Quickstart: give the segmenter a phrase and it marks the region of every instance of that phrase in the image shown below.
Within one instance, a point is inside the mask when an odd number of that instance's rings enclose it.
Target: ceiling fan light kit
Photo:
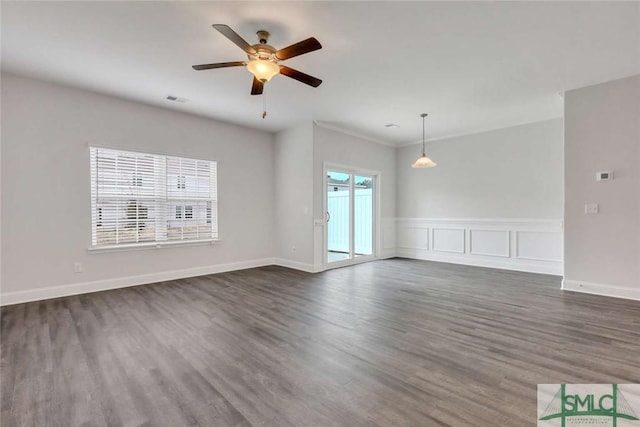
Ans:
[[[426,156],[425,147],[425,118],[429,115],[426,113],[421,113],[422,121],[422,155],[410,166],[413,168],[429,168],[433,167],[437,165],[432,159]]]
[[[248,71],[255,76],[256,79],[263,83],[270,81],[272,77],[280,72],[280,68],[276,63],[269,60],[259,59],[255,59],[248,62],[246,66]]]
[[[279,73],[280,69],[277,63],[278,61],[275,55],[277,49],[267,44],[270,33],[264,30],[259,30],[256,34],[260,43],[252,46],[255,51],[254,54],[248,52],[248,57],[249,61],[246,65],[247,70],[259,81],[263,83],[267,82],[275,75]]]

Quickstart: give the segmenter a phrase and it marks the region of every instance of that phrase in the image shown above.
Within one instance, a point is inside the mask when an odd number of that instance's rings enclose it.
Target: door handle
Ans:
[[[329,212],[327,210],[326,215],[326,222],[328,223],[330,220],[331,216]]]

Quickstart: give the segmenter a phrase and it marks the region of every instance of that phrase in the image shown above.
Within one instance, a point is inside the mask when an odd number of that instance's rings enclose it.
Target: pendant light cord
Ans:
[[[422,129],[422,136],[423,148],[422,153],[424,157],[426,155],[425,144],[425,119],[423,115],[422,120],[423,118]]]
[[[426,156],[425,141],[425,119],[427,115],[426,113],[422,113],[421,116],[423,121],[422,126],[422,136],[423,148],[422,153],[423,157]]]

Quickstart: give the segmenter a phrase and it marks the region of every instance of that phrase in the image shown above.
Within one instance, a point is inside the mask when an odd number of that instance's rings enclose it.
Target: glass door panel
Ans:
[[[354,175],[354,251],[355,257],[373,255],[373,217],[373,205],[374,176]]]
[[[352,200],[351,196],[352,186],[352,175],[336,171],[328,170],[327,175],[326,202],[327,204],[327,262],[330,263],[352,259],[351,240],[351,212]]]

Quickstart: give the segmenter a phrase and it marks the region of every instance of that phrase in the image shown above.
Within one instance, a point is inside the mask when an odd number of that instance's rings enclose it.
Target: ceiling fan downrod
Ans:
[[[259,40],[260,44],[267,44],[268,39],[270,35],[270,34],[268,31],[264,30],[260,30],[256,32],[256,34]]]

